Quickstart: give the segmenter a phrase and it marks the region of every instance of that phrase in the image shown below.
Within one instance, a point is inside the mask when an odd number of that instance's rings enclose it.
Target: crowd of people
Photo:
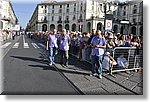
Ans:
[[[99,30],[92,29],[92,32],[90,33],[86,32],[80,33],[82,32],[70,32],[65,29],[62,30],[62,32],[58,32],[55,28],[53,32],[44,32],[32,33],[28,33],[28,34],[31,39],[33,37],[45,44],[47,47],[48,52],[49,50],[49,64],[50,66],[53,65],[55,57],[55,55],[57,55],[59,48],[60,56],[60,65],[61,63],[64,67],[68,67],[68,64],[69,52],[75,55],[82,61],[89,61],[92,63],[91,76],[95,76],[98,75],[101,80],[102,77],[102,66],[103,56],[106,52],[110,54],[111,54],[114,48],[117,47],[133,47],[142,48],[143,46],[143,40],[142,36],[133,35],[133,34],[126,35],[117,33],[118,34],[116,34],[112,32],[105,33],[105,34]],[[98,72],[97,74],[96,68],[97,62],[98,64]]]
[[[102,67],[103,57],[106,53],[110,55],[113,51],[114,48],[119,47],[134,47],[138,48],[138,49],[143,47],[143,40],[142,36],[139,36],[131,34],[127,35],[111,32],[104,33],[99,30],[92,29],[92,31],[91,33],[87,32],[82,32],[84,33],[78,32],[70,32],[65,29],[62,30],[62,32],[60,32],[55,29],[51,32],[27,32],[28,37],[32,39],[33,38],[46,45],[47,46],[46,48],[49,52],[49,64],[50,66],[54,64],[55,60],[55,56],[58,54],[58,50],[59,50],[60,58],[60,64],[65,67],[68,67],[69,52],[76,56],[81,61],[88,61],[92,63],[91,74],[91,76],[97,76],[97,74],[101,80],[102,77]],[[0,30],[0,41],[3,42],[7,40],[8,39],[12,39],[14,40],[16,35],[18,35],[16,32],[12,31],[4,30]],[[98,73],[96,69],[98,63]]]
[[[2,43],[7,40],[9,39],[13,39],[14,40],[16,36],[16,35],[20,35],[20,33],[15,31],[9,30],[1,30],[0,28],[0,42]]]
[[[109,53],[111,50],[112,49],[116,47],[142,47],[143,45],[142,36],[136,36],[132,34],[127,35],[119,34],[120,33],[116,34],[113,34],[113,32],[110,32],[104,35],[102,32],[102,36],[106,39],[107,42],[106,49]],[[96,35],[96,31],[94,30],[93,29],[91,35],[90,33],[86,33],[86,32],[82,34],[80,33],[74,33],[71,35],[71,39],[72,43],[71,42],[72,49],[74,54],[77,54],[77,52],[83,53],[81,54],[80,55],[81,60],[86,60],[90,61],[89,60],[88,56],[90,52],[89,51],[90,46],[89,46],[91,43],[91,39]]]
[[[0,33],[0,37],[1,39],[0,40],[1,42],[6,41],[6,40],[11,38],[11,32],[7,30],[1,30]]]

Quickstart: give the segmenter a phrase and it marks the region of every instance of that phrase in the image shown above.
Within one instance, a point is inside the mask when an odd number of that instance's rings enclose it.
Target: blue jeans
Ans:
[[[102,75],[102,63],[103,55],[100,56],[92,55],[92,74],[96,73],[96,63],[98,66],[98,71],[99,75]]]
[[[91,61],[90,57],[91,51],[91,49],[90,48],[86,48],[86,59],[87,61]]]
[[[58,53],[56,48],[52,47],[50,47],[49,50],[49,59],[50,63],[54,62],[54,58],[57,53]]]

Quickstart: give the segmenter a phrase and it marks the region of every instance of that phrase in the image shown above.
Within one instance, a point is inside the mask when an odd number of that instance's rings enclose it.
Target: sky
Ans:
[[[21,28],[26,28],[26,26],[32,15],[35,9],[37,4],[40,3],[42,3],[40,2],[45,0],[11,0],[13,8],[17,17],[19,21],[19,24],[23,27]],[[54,0],[57,1],[64,1],[62,0]],[[120,0],[123,1],[125,0]]]
[[[26,28],[26,26],[32,15],[35,9],[37,4],[40,3],[42,3],[40,2],[44,0],[11,0],[13,8],[17,17],[19,21],[19,24],[23,27],[21,28]],[[56,1],[60,1],[62,0],[58,0]]]
[[[12,6],[13,4],[13,8],[18,19],[19,20],[19,24],[24,28],[26,27],[27,23],[29,20],[36,6],[36,3],[13,3]]]

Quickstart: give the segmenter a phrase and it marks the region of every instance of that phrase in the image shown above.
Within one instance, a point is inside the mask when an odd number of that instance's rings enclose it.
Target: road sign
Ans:
[[[106,20],[106,25],[105,30],[111,30],[112,28],[112,20]]]

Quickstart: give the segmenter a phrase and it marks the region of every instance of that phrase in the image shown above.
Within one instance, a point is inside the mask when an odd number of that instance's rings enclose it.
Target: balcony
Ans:
[[[44,19],[42,22],[43,23],[48,23],[48,21]]]
[[[42,23],[48,23],[48,21],[46,20],[39,20],[35,22],[37,23],[35,24]]]
[[[62,23],[62,21],[60,20],[58,21],[56,22],[58,23]]]
[[[69,23],[69,20],[65,20],[65,23]]]
[[[2,20],[7,21],[8,21],[9,23],[10,19],[8,16],[6,19],[5,15],[3,18],[2,16]]]
[[[75,16],[74,18],[73,16],[73,20],[76,20]]]
[[[83,22],[83,19],[79,19],[78,22],[78,23]]]

